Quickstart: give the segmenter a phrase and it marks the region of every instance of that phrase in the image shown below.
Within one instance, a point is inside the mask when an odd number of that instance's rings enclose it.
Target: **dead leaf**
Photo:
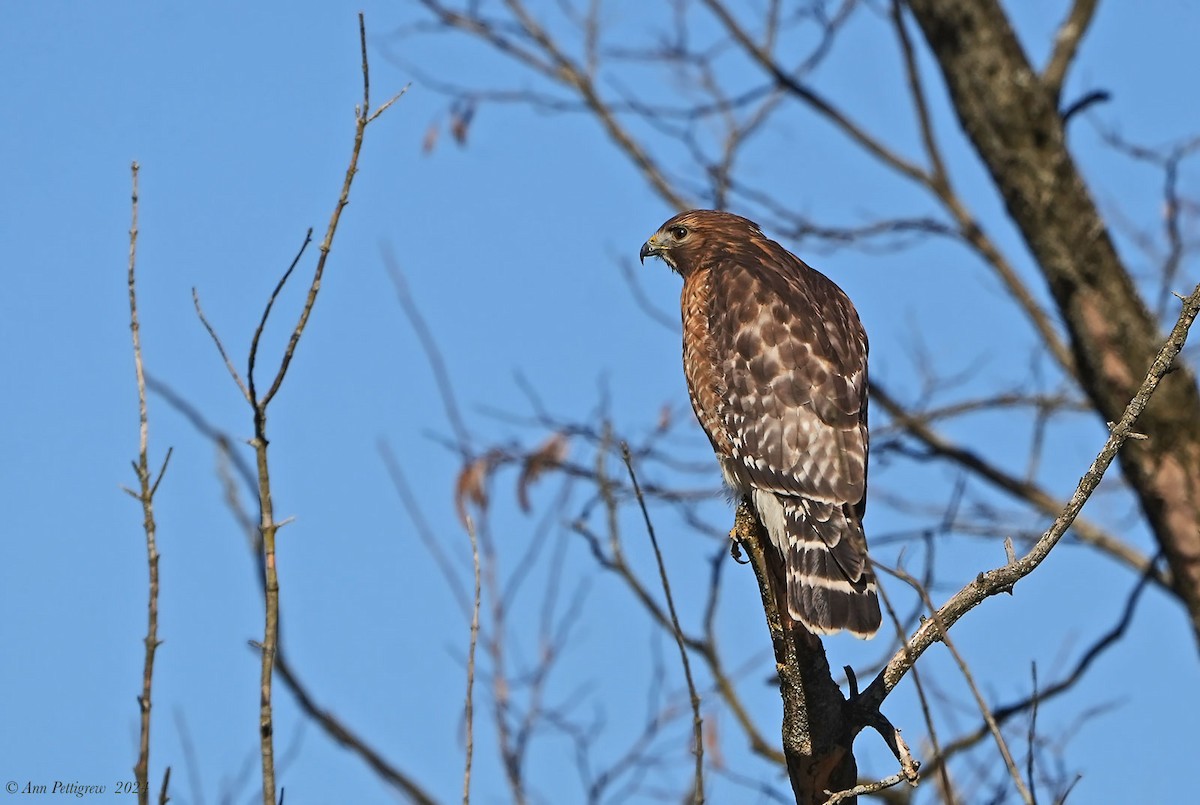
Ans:
[[[465,146],[470,126],[476,110],[476,103],[471,100],[463,100],[455,104],[450,111],[451,116],[449,127],[452,136],[460,147]]]
[[[467,504],[472,503],[481,513],[486,512],[488,504],[487,483],[493,462],[489,454],[470,461],[464,466],[457,479],[455,489],[455,505],[461,523],[466,529],[468,517]]]
[[[436,120],[430,124],[425,133],[422,142],[422,153],[428,155],[433,151],[437,144],[440,134],[440,127]]]
[[[663,404],[660,410],[657,426],[658,433],[664,433],[669,430],[673,422],[673,410],[670,404]]]
[[[705,755],[709,765],[714,769],[723,770],[725,765],[718,733],[717,712],[711,712],[704,718],[704,733]]]
[[[522,510],[527,513],[532,509],[528,497],[528,489],[544,472],[560,465],[565,459],[568,453],[569,445],[568,437],[562,432],[553,433],[541,446],[526,456],[517,487],[518,502]]]

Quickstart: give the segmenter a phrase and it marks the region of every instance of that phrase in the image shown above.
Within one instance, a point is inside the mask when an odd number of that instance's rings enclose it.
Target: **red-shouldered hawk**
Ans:
[[[789,614],[814,632],[825,634],[846,630],[864,639],[878,631],[881,615],[863,527],[868,455],[867,402],[867,337],[853,304],[839,286],[766,237],[755,222],[722,211],[694,210],[671,217],[641,248],[640,257],[659,256],[682,277],[683,361],[693,409],[713,445],[726,485],[749,501],[785,561]]]

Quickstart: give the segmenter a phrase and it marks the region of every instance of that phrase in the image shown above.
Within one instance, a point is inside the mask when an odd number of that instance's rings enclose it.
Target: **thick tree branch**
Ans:
[[[1070,154],[1055,98],[1035,73],[997,0],[909,0],[909,5],[939,65],[962,126],[986,166],[1010,214],[1046,278],[1069,334],[1080,384],[1106,422],[1117,420],[1161,341],[1158,326],[1120,260],[1105,225]],[[1122,470],[1136,494],[1168,562],[1176,591],[1187,607],[1196,639],[1200,642],[1200,396],[1193,371],[1181,363],[1174,370],[1141,418],[1140,429],[1149,438],[1125,444],[1119,455]]]
[[[789,617],[786,602],[786,584],[782,559],[749,506],[744,502],[738,507],[731,537],[746,550],[755,571],[774,650],[783,706],[782,739],[789,777],[798,805],[817,805],[826,801],[830,792],[844,791],[857,785],[857,767],[852,750],[855,728],[850,719],[846,701],[832,676],[822,643],[819,639]]]

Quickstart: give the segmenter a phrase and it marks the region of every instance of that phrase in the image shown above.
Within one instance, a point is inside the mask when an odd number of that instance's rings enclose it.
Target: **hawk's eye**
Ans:
[[[677,241],[684,239],[688,233],[687,228],[682,226],[674,226],[669,231],[670,235]]]

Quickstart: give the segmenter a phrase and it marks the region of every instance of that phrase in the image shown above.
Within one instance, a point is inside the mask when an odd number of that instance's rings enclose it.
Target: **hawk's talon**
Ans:
[[[730,544],[730,554],[732,559],[738,564],[744,565],[750,563],[750,558],[743,558],[740,539],[736,534],[736,529],[731,529],[729,534]]]

